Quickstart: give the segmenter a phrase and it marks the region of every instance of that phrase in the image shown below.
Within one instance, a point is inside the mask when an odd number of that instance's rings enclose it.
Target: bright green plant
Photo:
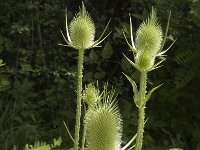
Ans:
[[[103,91],[100,97],[100,99],[97,99],[96,105],[91,105],[86,113],[85,118],[85,126],[87,130],[87,149],[90,150],[120,150],[121,139],[122,131],[122,122],[120,113],[115,101],[114,90],[110,91],[107,90],[107,86],[105,86]]]
[[[52,144],[48,144],[45,142],[36,141],[34,144],[35,145],[30,145],[26,144],[24,150],[51,150],[53,148],[57,147],[61,145],[62,141],[61,137],[57,138],[59,139],[54,139],[54,143]],[[17,148],[13,148],[14,150]]]
[[[79,53],[78,58],[78,71],[77,76],[78,80],[77,87],[77,100],[76,119],[75,133],[74,144],[74,150],[78,150],[79,144],[79,139],[80,123],[81,113],[82,93],[82,83],[83,71],[84,53],[86,49],[97,47],[108,35],[103,38],[102,38],[107,28],[109,23],[107,25],[98,40],[94,41],[95,33],[95,28],[94,23],[88,12],[87,12],[83,3],[82,2],[82,7],[79,12],[79,13],[75,15],[70,24],[68,30],[67,16],[67,12],[66,15],[66,24],[67,40],[65,37],[63,33],[61,32],[67,44],[62,46],[68,46],[78,50]]]
[[[82,141],[82,150],[84,150],[85,148],[85,136],[86,138],[86,149],[90,150],[125,150],[129,149],[129,150],[134,148],[134,146],[130,147],[129,147],[135,139],[136,135],[124,146],[121,148],[122,139],[121,141],[122,134],[122,118],[117,105],[116,100],[115,90],[114,89],[108,90],[108,84],[105,84],[103,91],[103,92],[100,93],[98,88],[96,88],[93,84],[89,84],[85,89],[83,93],[84,97],[84,101],[88,106],[85,117],[84,118],[84,134]]]
[[[167,50],[162,51],[166,39],[169,23],[169,18],[166,30],[166,32],[164,38],[163,37],[163,33],[161,29],[161,27],[156,16],[156,12],[153,8],[152,11],[149,17],[141,24],[136,33],[135,43],[134,44],[132,29],[132,22],[130,17],[130,19],[131,45],[127,40],[125,34],[124,35],[127,43],[129,47],[133,53],[134,59],[134,61],[132,61],[128,58],[125,56],[131,65],[139,71],[140,71],[140,85],[138,90],[136,83],[129,77],[130,76],[125,75],[128,80],[132,84],[134,93],[134,101],[139,110],[138,123],[137,133],[136,146],[135,150],[140,150],[142,149],[143,141],[143,137],[145,122],[145,109],[147,101],[150,99],[151,95],[156,89],[160,87],[160,85],[154,88],[148,92],[146,91],[147,81],[147,73],[157,68],[161,67],[160,65],[164,60],[163,58],[165,53],[169,50],[170,46]],[[162,59],[157,63],[155,63],[155,58],[157,57],[162,57]]]
[[[132,61],[125,56],[126,59],[141,73],[139,90],[136,84],[129,76],[125,75],[132,85],[134,93],[134,101],[139,110],[139,115],[137,133],[125,146],[121,148],[122,126],[122,120],[115,100],[116,98],[114,90],[109,91],[106,84],[102,93],[92,84],[88,84],[83,92],[82,85],[84,54],[85,50],[96,47],[110,34],[102,38],[109,24],[107,24],[102,34],[98,40],[94,41],[95,33],[95,27],[92,19],[86,10],[84,4],[77,15],[72,19],[68,30],[67,15],[66,13],[66,23],[67,39],[64,35],[61,30],[61,32],[67,45],[59,44],[61,45],[71,47],[78,50],[78,67],[77,76],[78,80],[77,87],[77,103],[76,116],[75,135],[73,139],[68,129],[67,130],[74,144],[74,148],[70,148],[76,150],[80,149],[95,150],[130,150],[134,148],[137,150],[141,150],[143,143],[143,135],[145,123],[145,110],[146,102],[150,99],[151,95],[159,86],[156,87],[146,93],[147,79],[147,73],[159,67],[164,59],[162,59],[156,64],[156,57],[164,57],[164,55],[170,47],[166,50],[162,51],[166,39],[169,22],[168,22],[166,32],[163,39],[162,30],[157,18],[155,10],[153,9],[148,19],[142,23],[136,33],[135,43],[134,44],[132,29],[132,22],[130,17],[131,44],[130,45],[125,36],[126,41],[133,53],[134,61]],[[50,145],[45,142],[36,141],[34,145],[26,145],[24,150],[49,150],[61,144],[61,139],[57,140],[54,140],[54,144]],[[85,112],[84,121],[84,125],[82,139],[82,148],[79,143],[80,138],[79,134],[81,125],[81,112],[82,102],[84,105]],[[136,138],[136,144],[129,148],[129,147]]]

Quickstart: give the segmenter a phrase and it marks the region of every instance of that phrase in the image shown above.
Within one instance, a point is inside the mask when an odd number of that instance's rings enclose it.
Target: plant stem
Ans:
[[[145,116],[145,104],[146,104],[145,100],[146,84],[147,76],[147,72],[141,72],[140,85],[139,96],[138,96],[140,104],[139,110],[138,121],[137,136],[136,142],[136,146],[135,150],[140,150],[142,149],[143,141],[144,124]]]
[[[84,54],[84,50],[80,49],[81,50],[77,50],[79,51],[78,60],[78,77],[77,92],[77,102],[76,117],[75,133],[75,137],[74,142],[75,140],[74,146],[74,150],[78,150],[79,142],[79,138],[80,124],[81,112],[81,108],[82,92],[82,80],[83,74],[82,76],[83,68],[83,62]]]
[[[85,149],[85,145],[86,131],[86,124],[83,125],[83,129],[82,142],[82,146],[81,150],[84,150]],[[84,112],[86,112],[86,107],[84,102],[83,104],[84,108]]]
[[[84,150],[85,148],[85,143],[86,131],[86,126],[84,125],[83,133],[82,140],[82,146],[81,150]]]

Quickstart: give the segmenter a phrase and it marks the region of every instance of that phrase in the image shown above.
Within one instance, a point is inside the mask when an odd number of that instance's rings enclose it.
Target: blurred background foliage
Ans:
[[[138,83],[139,74],[136,70],[132,68],[123,56],[123,53],[132,58],[133,57],[126,44],[122,34],[123,28],[129,37],[129,12],[132,17],[134,32],[153,7],[157,9],[159,19],[164,31],[170,9],[172,13],[168,41],[165,47],[169,46],[173,39],[178,39],[167,55],[167,61],[163,62],[163,67],[149,73],[148,88],[152,88],[159,84],[164,83],[164,85],[153,95],[146,108],[147,116],[148,120],[146,124],[144,140],[144,150],[167,150],[174,147],[193,150],[200,150],[200,57],[200,0],[128,0],[124,1],[120,0],[83,0],[95,23],[96,29],[96,37],[98,37],[108,20],[112,19],[108,30],[113,32],[105,41],[100,48],[93,49],[86,51],[84,67],[84,84],[99,81],[100,85],[107,81],[116,88],[118,95],[118,101],[123,118],[124,131],[123,138],[124,144],[136,133],[137,123],[137,109],[134,105],[132,97],[132,87],[122,74],[124,72],[129,75]],[[16,1],[12,0],[0,0],[0,57],[6,65],[0,67],[0,150],[11,150],[14,145],[20,150],[27,143],[33,143],[38,140],[46,141],[47,143],[51,143],[53,138],[57,138],[61,136],[63,140],[62,147],[71,147],[72,143],[68,135],[62,121],[66,121],[73,134],[74,127],[76,91],[76,69],[77,51],[67,47],[58,46],[58,43],[64,43],[60,30],[65,31],[65,16],[64,11],[66,6],[68,9],[68,20],[70,20],[77,11],[81,4],[81,0],[25,0],[27,1],[20,0]]]

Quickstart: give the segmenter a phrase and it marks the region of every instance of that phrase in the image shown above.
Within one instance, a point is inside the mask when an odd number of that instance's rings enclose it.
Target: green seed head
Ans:
[[[95,107],[97,105],[97,101],[99,96],[99,92],[98,91],[93,84],[91,84],[87,85],[87,86],[83,92],[83,98],[84,102],[88,104],[88,106]]]
[[[92,19],[86,10],[84,4],[82,4],[82,9],[80,9],[79,13],[74,17],[70,24],[69,28],[70,32],[71,42],[72,46],[77,49],[86,49],[92,45],[94,41],[95,29],[95,27]]]
[[[145,53],[147,50],[152,55],[156,55],[158,52],[161,46],[162,38],[162,32],[161,27],[156,17],[156,13],[154,9],[152,9],[152,11],[148,19],[142,23],[136,33],[136,49]]]
[[[87,130],[87,150],[120,150],[121,139],[122,125],[121,116],[119,112],[118,108],[112,99],[113,95],[107,93],[102,96],[104,100],[103,102],[97,105],[97,107],[94,107],[88,110],[85,117],[85,123]]]

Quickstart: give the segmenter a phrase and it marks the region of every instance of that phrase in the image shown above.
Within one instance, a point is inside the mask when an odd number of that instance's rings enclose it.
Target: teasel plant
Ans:
[[[135,135],[125,146],[121,147],[122,141],[122,118],[116,100],[117,94],[116,96],[114,88],[109,89],[108,83],[107,82],[104,86],[102,93],[101,91],[92,84],[89,84],[85,89],[83,93],[83,99],[85,103],[88,107],[87,108],[86,114],[84,118],[84,134],[82,142],[82,150],[84,150],[85,145],[87,150],[130,150],[134,148],[134,146],[130,147],[130,146],[137,136]],[[84,139],[85,141],[86,139],[86,145],[85,143]]]
[[[86,128],[86,134],[87,132],[86,139],[87,141],[86,146],[87,150],[120,150],[121,139],[122,131],[122,121],[120,113],[116,103],[116,98],[114,90],[109,91],[107,85],[105,85],[103,92],[98,96],[97,101],[94,101],[91,106],[88,102],[89,108],[86,113],[84,121],[84,124]],[[94,102],[96,103],[94,106]]]
[[[134,95],[133,100],[134,98],[134,102],[138,108],[139,113],[138,114],[138,123],[135,150],[141,150],[143,145],[143,137],[145,122],[148,120],[145,120],[145,110],[147,101],[149,100],[153,92],[161,86],[161,85],[155,87],[149,91],[148,92],[146,91],[147,83],[147,74],[151,71],[161,67],[161,63],[165,60],[165,54],[170,48],[174,43],[176,41],[173,41],[171,45],[165,50],[163,50],[165,42],[166,42],[167,38],[168,31],[171,14],[171,12],[170,12],[166,28],[164,35],[160,24],[157,18],[156,13],[156,11],[153,7],[152,10],[148,18],[144,21],[142,23],[137,30],[136,33],[135,42],[133,36],[132,23],[131,16],[130,19],[130,25],[131,43],[128,41],[124,31],[123,32],[126,42],[133,54],[134,60],[135,61],[133,61],[124,55],[124,56],[132,66],[140,72],[140,77],[139,90],[134,80],[131,79],[128,75],[124,74],[125,76],[131,84],[133,88]],[[156,62],[157,57],[159,61],[157,62]]]
[[[74,142],[74,150],[78,150],[79,146],[79,137],[81,117],[82,96],[82,84],[83,70],[84,54],[86,50],[96,47],[99,47],[99,44],[103,42],[104,40],[110,33],[108,33],[105,37],[104,35],[106,31],[110,21],[107,24],[105,28],[99,38],[95,41],[95,26],[93,21],[89,13],[87,12],[85,7],[83,3],[82,2],[82,6],[79,11],[74,17],[70,23],[68,28],[67,14],[67,10],[66,13],[66,37],[62,31],[61,32],[61,33],[66,43],[67,44],[60,44],[58,45],[64,46],[71,47],[78,50],[78,59],[77,82],[77,99],[76,104],[77,102],[76,117],[75,134],[73,142]]]

